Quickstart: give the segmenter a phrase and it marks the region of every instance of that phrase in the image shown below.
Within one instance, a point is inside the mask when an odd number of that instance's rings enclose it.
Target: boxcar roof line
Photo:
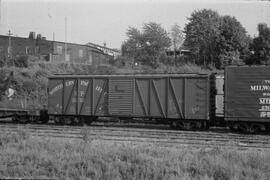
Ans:
[[[51,78],[89,78],[93,77],[97,78],[99,77],[103,78],[118,77],[207,77],[210,75],[206,74],[123,74],[103,75],[81,75],[83,74],[79,75],[65,74],[58,74],[48,77]]]

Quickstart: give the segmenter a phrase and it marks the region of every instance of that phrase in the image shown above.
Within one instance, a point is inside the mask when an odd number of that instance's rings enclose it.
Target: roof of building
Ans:
[[[105,54],[106,54],[105,52],[98,48],[93,46],[88,46],[90,45],[84,44],[72,43],[68,42],[56,41],[44,39],[32,39],[24,37],[12,36],[11,37],[11,38],[15,38],[29,40],[37,41],[35,40],[45,41],[53,43],[55,42],[57,43],[61,43],[66,44],[64,43],[72,45],[83,46],[92,48],[98,52]],[[4,35],[0,35],[0,37],[10,38],[8,37],[10,36]]]

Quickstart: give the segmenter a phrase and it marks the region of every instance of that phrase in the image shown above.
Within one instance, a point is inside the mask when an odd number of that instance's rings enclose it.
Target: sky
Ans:
[[[83,44],[90,42],[102,45],[106,42],[107,47],[120,49],[122,42],[127,39],[126,32],[129,26],[141,29],[144,23],[152,22],[156,22],[169,32],[172,26],[177,23],[182,29],[188,22],[188,17],[196,10],[200,10],[204,8],[215,10],[221,15],[227,15],[234,16],[243,26],[251,37],[257,36],[257,24],[262,22],[267,23],[270,27],[270,1],[258,1],[248,0],[242,1],[238,0],[234,1],[230,0],[217,0],[213,1],[205,0],[136,0],[102,0],[100,1],[94,0],[5,0],[1,0],[0,19],[0,34],[6,35],[10,29],[14,36],[27,37],[31,31],[41,34],[49,40],[53,40],[53,34],[54,32],[56,41],[65,41],[65,19],[66,17],[67,42]]]

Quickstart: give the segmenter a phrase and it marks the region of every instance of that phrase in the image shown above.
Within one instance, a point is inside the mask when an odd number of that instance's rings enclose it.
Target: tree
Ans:
[[[129,27],[129,29],[127,31],[128,40],[127,41],[123,43],[121,48],[122,50],[122,54],[127,56],[130,57],[136,58],[136,57],[140,56],[140,49],[143,43],[143,38],[141,33],[138,29],[131,27]]]
[[[185,27],[184,30],[186,37],[184,44],[184,46],[188,48],[196,58],[196,62],[198,63],[202,63],[207,64],[215,61],[217,57],[216,50],[215,52],[216,44],[216,40],[219,34],[220,17],[217,12],[210,10],[202,9],[204,10],[199,11],[195,11],[192,13],[190,18],[188,18],[189,22]]]
[[[232,64],[232,62],[239,63],[234,61],[241,61],[240,59],[244,57],[248,50],[249,41],[248,40],[248,36],[246,35],[246,31],[240,23],[235,17],[227,16],[220,16],[217,12],[210,10],[204,9],[202,10],[193,12],[190,18],[188,19],[189,21],[185,28],[186,37],[184,45],[190,49],[196,59],[198,63],[210,64],[214,64],[218,68],[222,67],[223,65]]]
[[[234,64],[238,64],[242,62],[241,58],[242,59],[245,59],[245,57],[249,50],[248,51],[249,43],[249,39],[247,35],[246,36],[246,31],[244,27],[241,24],[235,17],[227,16],[222,16],[221,19],[220,34],[217,41],[217,49],[219,56],[219,64],[226,65]],[[226,60],[222,60],[221,56],[225,56],[230,57]]]
[[[132,58],[136,61],[142,62],[143,64],[150,65],[155,67],[157,64],[157,60],[160,53],[164,51],[166,48],[170,46],[170,39],[167,32],[161,27],[161,25],[154,22],[150,22],[143,25],[142,31],[132,27],[129,27],[126,34],[127,34],[128,39],[122,44],[122,54],[127,57]]]
[[[179,25],[177,24],[176,24],[172,26],[171,31],[171,36],[173,47],[175,52],[174,53],[176,58],[176,50],[180,50],[181,45],[183,44],[184,36],[184,35]]]
[[[253,55],[251,55],[247,62],[249,64],[269,64],[270,62],[270,27],[266,26],[268,25],[264,23],[259,23],[258,26],[259,35],[253,39],[253,41],[250,46],[250,49],[253,53]]]

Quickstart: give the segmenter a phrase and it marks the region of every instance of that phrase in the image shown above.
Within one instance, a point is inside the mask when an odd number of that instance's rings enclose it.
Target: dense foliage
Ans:
[[[122,45],[122,55],[127,58],[134,64],[139,61],[144,65],[148,65],[157,68],[161,64],[178,65],[178,62],[192,62],[201,65],[211,67],[222,68],[228,65],[243,65],[244,63],[251,64],[267,64],[270,58],[269,41],[270,31],[266,24],[258,24],[259,37],[251,38],[247,33],[245,29],[239,21],[234,17],[228,15],[222,16],[215,11],[209,9],[195,10],[188,19],[188,21],[183,32],[176,23],[171,29],[170,36],[160,25],[154,22],[145,23],[141,31],[133,27],[129,27],[127,31],[127,40]],[[182,54],[176,56],[176,52],[182,49],[186,50],[191,53],[187,56]],[[165,52],[168,51],[174,51],[174,56],[172,60]]]
[[[264,23],[259,23],[258,26],[259,35],[253,39],[253,42],[251,43],[250,48],[251,52],[253,52],[247,62],[249,64],[269,64],[270,62],[270,27],[266,26],[268,25]]]
[[[184,39],[184,36],[183,32],[178,24],[174,24],[171,29],[171,39],[174,51],[179,50],[180,50],[181,47]]]
[[[221,16],[216,12],[212,10],[204,9],[198,11],[194,11],[188,19],[189,21],[184,30],[186,35],[186,38],[184,43],[185,47],[189,49],[192,53],[197,63],[204,64],[213,64],[219,68],[225,65],[232,64],[236,64],[241,63],[241,60],[245,55],[248,49],[249,42],[249,38],[246,33],[245,29],[235,17],[227,16]]]
[[[157,60],[160,53],[170,46],[171,42],[167,32],[160,26],[162,25],[152,22],[144,24],[143,29],[142,31],[139,30],[133,27],[129,27],[127,31],[128,40],[123,43],[122,46],[122,55],[131,58],[136,62],[140,62],[145,65],[149,65],[155,67],[157,67]]]

